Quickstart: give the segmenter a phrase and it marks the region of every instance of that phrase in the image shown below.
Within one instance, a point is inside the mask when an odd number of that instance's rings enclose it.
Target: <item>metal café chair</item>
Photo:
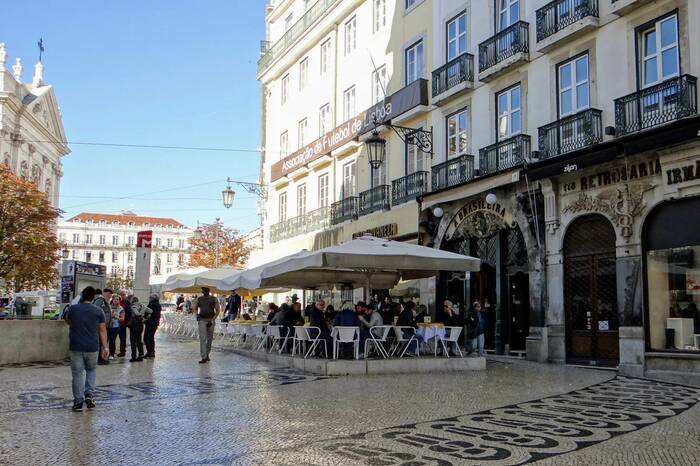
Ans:
[[[354,326],[352,327],[345,327],[337,326],[333,328],[333,359],[337,359],[338,348],[341,343],[352,343],[354,347],[355,360],[359,359],[359,327]]]
[[[389,355],[383,345],[387,343],[388,336],[392,326],[388,325],[384,325],[380,326],[375,326],[370,328],[369,333],[370,336],[364,341],[364,350],[365,360],[369,354],[368,350],[371,346],[375,347],[380,356],[386,359]]]
[[[277,350],[278,353],[281,354],[287,344],[288,336],[286,333],[286,328],[284,332],[286,335],[282,335],[284,327],[282,326],[276,326],[268,325],[267,329],[268,331],[268,337],[272,340],[272,344],[269,351],[271,354],[273,350]]]
[[[413,341],[416,346],[416,355],[420,357],[419,342],[415,334],[415,328],[408,326],[394,326],[395,334],[396,338],[393,346],[389,354],[391,356],[400,351],[399,357],[403,357]]]
[[[318,327],[314,327],[304,327],[304,331],[306,332],[307,340],[311,343],[304,357],[305,359],[314,352],[317,347],[321,344],[324,352],[324,357],[328,359],[328,351],[327,344],[326,340],[321,338],[321,329]],[[312,329],[316,335],[315,337],[312,337]]]
[[[294,326],[293,328],[294,330],[292,352],[292,356],[295,356],[298,350],[300,356],[305,356],[306,348],[306,343],[309,339],[309,337],[304,326]]]
[[[445,342],[450,343],[454,343],[454,345],[457,349],[457,351],[462,358],[463,356],[460,347],[459,349],[458,339],[462,331],[462,327],[445,327],[445,332],[444,336],[440,334],[436,334],[435,355],[437,357],[437,352],[438,342],[441,344],[444,354],[449,359],[449,353],[448,349],[449,345],[446,345]]]

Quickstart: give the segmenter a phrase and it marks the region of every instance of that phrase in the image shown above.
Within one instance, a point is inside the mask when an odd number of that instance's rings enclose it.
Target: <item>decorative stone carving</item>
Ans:
[[[0,44],[0,67],[4,68],[6,60],[7,54],[5,47],[6,47],[4,42],[3,42],[1,43]]]
[[[633,234],[633,220],[645,209],[644,192],[655,189],[656,185],[651,183],[631,184],[627,183],[619,187],[602,191],[594,197],[585,193],[580,193],[578,198],[563,209],[562,213],[595,212],[607,215],[615,226],[619,228],[622,237],[628,242]]]
[[[21,58],[17,57],[15,63],[12,67],[13,73],[13,75],[17,82],[21,83],[21,80],[23,69]]]
[[[39,87],[43,85],[43,73],[44,67],[43,63],[40,61],[35,64],[34,74],[32,82],[32,86],[36,88],[37,87]]]
[[[22,161],[20,165],[20,169],[19,174],[22,179],[27,180],[29,177],[29,165],[27,161]]]
[[[35,184],[38,188],[40,183],[41,177],[41,169],[39,165],[35,163],[32,167],[31,176],[31,181],[34,185]]]
[[[5,152],[3,158],[3,162],[9,167],[11,167],[11,157],[9,153],[7,152]]]

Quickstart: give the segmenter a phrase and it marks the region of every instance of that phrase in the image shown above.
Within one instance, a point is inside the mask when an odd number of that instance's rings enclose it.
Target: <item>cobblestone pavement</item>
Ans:
[[[316,377],[266,365],[217,348],[209,365],[198,365],[198,346],[194,341],[159,335],[157,360],[138,363],[118,362],[98,368],[97,409],[76,414],[70,411],[70,372],[67,364],[33,364],[0,367],[0,465],[315,465],[505,465],[528,464],[567,465],[700,465],[700,389],[618,376],[613,372],[524,362],[489,361],[487,372],[348,377]]]

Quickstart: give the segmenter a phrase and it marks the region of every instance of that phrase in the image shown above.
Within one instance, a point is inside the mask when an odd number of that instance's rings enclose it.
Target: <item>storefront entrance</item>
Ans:
[[[568,363],[616,366],[619,360],[619,349],[616,269],[615,232],[610,222],[602,215],[589,215],[575,220],[568,230],[564,242],[564,282],[566,337],[566,358]]]

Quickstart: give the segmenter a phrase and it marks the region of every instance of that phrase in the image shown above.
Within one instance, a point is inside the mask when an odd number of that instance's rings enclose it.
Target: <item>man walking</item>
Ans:
[[[92,304],[96,306],[104,312],[106,328],[111,328],[111,321],[112,317],[111,306],[109,302],[112,296],[112,290],[108,289],[104,289],[104,297],[101,289],[95,289],[95,297]],[[103,358],[101,355],[103,352],[104,347],[100,347],[100,356],[98,359],[98,365],[105,365],[109,364],[108,358]]]
[[[158,294],[152,294],[149,299],[148,307],[153,311],[145,324],[144,343],[146,347],[146,354],[143,358],[155,358],[155,334],[160,323],[162,307],[160,303]]]
[[[210,295],[210,289],[203,286],[202,291],[203,295],[196,299],[193,305],[193,309],[197,314],[200,348],[200,353],[201,359],[198,363],[203,364],[210,361],[209,355],[211,350],[214,334],[215,321],[218,317],[221,311],[220,305],[217,299]]]
[[[108,355],[107,333],[105,323],[105,316],[103,311],[92,303],[95,297],[95,289],[89,285],[81,292],[81,303],[70,306],[66,315],[66,321],[70,328],[69,336],[70,342],[70,354],[72,378],[72,389],[74,400],[72,410],[77,412],[82,411],[84,402],[89,410],[96,406],[92,396],[95,388],[98,351],[101,345],[103,359],[107,359]]]

